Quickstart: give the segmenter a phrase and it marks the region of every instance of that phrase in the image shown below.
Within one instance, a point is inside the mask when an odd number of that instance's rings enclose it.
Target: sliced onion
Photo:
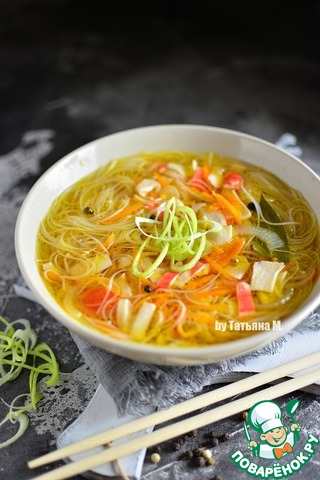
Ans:
[[[247,225],[243,225],[234,227],[237,234],[242,235],[246,235],[253,236],[258,238],[265,243],[269,251],[272,252],[284,246],[284,242],[277,233],[271,230],[264,228],[255,226]]]
[[[19,427],[17,432],[11,437],[5,441],[1,443],[0,444],[0,449],[4,448],[13,443],[23,436],[28,426],[29,422],[28,416],[22,413],[18,414],[12,413],[10,414],[9,414],[4,418],[0,424],[0,428],[5,422],[10,421],[13,423],[17,422],[19,423]]]

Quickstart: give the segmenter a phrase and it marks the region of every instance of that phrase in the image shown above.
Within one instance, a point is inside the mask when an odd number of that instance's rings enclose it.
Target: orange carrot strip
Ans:
[[[115,234],[113,231],[106,239],[103,243],[102,241],[102,245],[107,249],[112,245],[114,240]],[[99,251],[100,252],[105,250],[99,245],[98,244],[97,251]]]
[[[224,191],[223,189],[223,195],[235,208],[239,208],[239,212],[240,211],[242,207],[240,203],[235,196],[232,191],[232,190],[225,189]]]
[[[245,240],[241,238],[235,238],[232,243],[230,248],[227,252],[222,261],[223,266],[227,266],[232,258],[234,258],[238,256],[242,249],[245,243]]]
[[[210,255],[213,258],[221,258],[225,253],[225,249],[221,246],[219,246],[215,244],[213,244],[211,248]]]
[[[156,199],[158,198],[158,194],[153,190],[149,192],[148,191],[148,195],[155,200]]]
[[[158,307],[164,305],[168,299],[172,298],[172,294],[168,292],[164,292],[160,294],[155,291],[148,294],[147,298],[148,298],[147,302],[153,303]],[[146,300],[146,296],[142,296],[139,300],[135,302],[135,308],[138,310],[141,304],[142,305]],[[153,288],[154,288],[154,284],[148,280],[144,278],[142,282],[141,282],[143,286],[148,285],[149,285]]]
[[[142,203],[136,203],[138,204],[130,205],[127,207],[103,220],[102,223],[108,223],[116,221],[138,210],[143,206]]]
[[[153,298],[152,302],[158,307],[164,304],[165,304],[165,302],[171,298],[172,298],[172,294],[168,293],[169,294],[162,293],[164,294],[158,295],[158,296]]]
[[[103,243],[103,245],[107,248],[108,248],[112,245],[114,240],[115,234],[116,233],[112,232]]]
[[[211,212],[216,211],[220,209],[219,205],[216,203],[212,203],[206,207],[210,213]],[[212,199],[211,201],[213,201]]]
[[[171,184],[170,183],[165,177],[161,175],[155,174],[154,177],[155,180],[159,182],[162,187],[167,187]]]
[[[184,287],[184,289],[189,290],[195,290],[203,285],[207,283],[215,277],[215,274],[211,274],[201,277],[191,280],[190,279]]]
[[[62,279],[60,275],[57,273],[51,270],[50,270],[46,272],[45,277],[50,280],[58,283],[62,283]]]
[[[212,191],[212,196],[217,200],[221,207],[225,209],[231,214],[236,224],[241,225],[242,223],[241,215],[241,211],[240,211],[231,204],[229,200],[226,199],[223,195],[216,192]]]
[[[203,170],[203,176],[205,180],[207,180],[209,175],[211,174],[209,173],[211,173],[209,168],[207,164],[205,163],[202,168]]]
[[[225,269],[221,264],[214,260],[210,258],[206,257],[205,259],[207,260],[211,267],[213,271],[219,273],[225,278],[229,280],[234,280],[234,277],[233,277],[225,271]]]
[[[229,242],[223,250],[221,247],[216,247],[220,250],[215,250],[205,257],[204,259],[210,263],[210,261],[214,261],[218,262],[223,266],[227,266],[231,259],[237,256],[241,251],[245,243],[244,239],[236,237],[230,243]]]
[[[206,192],[200,191],[196,188],[192,186],[189,186],[190,190],[191,190],[196,193],[198,197],[202,199],[206,202],[215,203],[216,201],[214,197],[210,194]]]

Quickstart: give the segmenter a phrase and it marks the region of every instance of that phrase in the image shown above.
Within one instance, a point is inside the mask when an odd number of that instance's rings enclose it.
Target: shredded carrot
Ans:
[[[153,303],[158,307],[159,307],[165,304],[168,299],[172,298],[172,293],[168,292],[163,292],[159,293],[156,291],[152,292],[148,295],[148,302]],[[139,309],[139,305],[140,306],[146,301],[145,297],[141,297],[138,301],[135,302],[135,309]],[[142,285],[149,285],[153,287],[155,285],[146,279],[144,279],[142,283]]]
[[[207,208],[209,212],[211,212],[219,210],[219,208],[220,208],[218,204],[216,203],[212,203],[209,205],[207,205],[206,209]],[[210,201],[212,202],[212,200]]]
[[[211,267],[214,273],[215,272],[220,273],[222,276],[229,280],[233,280],[235,278],[225,271],[225,267],[216,261],[208,257],[205,257],[206,261],[207,260]]]
[[[159,184],[163,187],[168,187],[170,184],[168,180],[163,176],[158,174],[155,174],[154,177],[155,180],[158,181]]]
[[[212,262],[216,263],[223,267],[227,266],[232,258],[236,257],[241,251],[245,243],[244,239],[237,237],[230,242],[226,245],[222,252],[215,250],[204,258],[212,267]],[[215,271],[220,271],[218,270],[214,267]],[[217,247],[221,249],[223,247]],[[234,280],[233,276],[231,280]]]
[[[215,276],[214,274],[211,274],[200,277],[191,280],[190,279],[184,287],[187,290],[195,290],[199,288],[203,285],[207,283],[212,280]]]
[[[219,258],[225,254],[225,249],[221,246],[215,245],[217,244],[212,244],[211,251],[210,250],[210,255],[211,257],[215,257]]]
[[[203,170],[203,176],[205,180],[207,180],[209,175],[211,174],[209,173],[211,173],[209,168],[207,164],[205,163],[202,168]]]
[[[46,277],[50,280],[58,283],[62,283],[62,279],[60,275],[57,273],[51,270],[50,270],[46,272],[45,273],[45,277]]]
[[[229,212],[232,216],[236,224],[240,225],[242,224],[241,213],[235,206],[231,204],[229,200],[223,196],[223,195],[216,192],[212,191],[212,196],[216,199],[219,204],[221,208],[223,208]]]
[[[200,192],[198,189],[192,186],[189,186],[190,189],[197,194],[198,197],[202,199],[206,202],[215,203],[216,201],[211,194],[208,193],[203,191]]]
[[[113,244],[115,236],[115,234],[116,233],[112,232],[103,243],[103,244],[107,249]]]
[[[114,242],[115,234],[113,231],[106,239],[102,244],[105,248],[105,249],[109,249],[113,243]],[[104,249],[99,245],[97,249],[99,251],[104,251]]]
[[[231,248],[227,250],[226,254],[223,259],[222,262],[223,265],[226,266],[228,265],[231,259],[237,257],[241,251],[245,243],[245,239],[241,238],[235,238],[232,242],[230,246]]]
[[[171,298],[172,298],[172,294],[168,293],[160,293],[162,294],[158,294],[157,297],[154,297],[153,302],[154,303],[155,303],[157,307],[161,306],[161,305],[165,304],[165,302]]]
[[[148,194],[151,198],[155,200],[156,199],[158,198],[158,194],[153,190],[149,192],[148,193]]]
[[[239,201],[233,193],[233,191],[229,189],[230,190],[227,189],[223,190],[223,196],[235,207],[239,209],[239,213],[240,212],[242,207]]]
[[[120,211],[114,214],[113,214],[101,222],[104,223],[108,223],[113,222],[119,220],[124,217],[138,210],[143,206],[142,203],[136,203],[138,204],[130,205],[126,207]]]

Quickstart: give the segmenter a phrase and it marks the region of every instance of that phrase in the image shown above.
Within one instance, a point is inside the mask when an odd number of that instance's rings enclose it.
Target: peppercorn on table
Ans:
[[[71,1],[47,3],[18,0],[3,7],[1,23],[1,107],[0,196],[2,204],[0,238],[0,314],[7,320],[28,319],[40,342],[46,342],[55,354],[60,367],[60,379],[57,385],[45,388],[44,397],[38,402],[37,409],[28,411],[29,426],[18,441],[0,450],[0,480],[26,480],[32,477],[26,462],[55,449],[57,436],[83,411],[95,392],[98,382],[82,358],[70,334],[37,304],[20,295],[24,287],[14,256],[14,226],[21,203],[36,179],[63,155],[95,138],[117,131],[138,126],[165,123],[200,123],[238,130],[275,142],[285,131],[295,135],[303,152],[303,160],[319,173],[320,169],[320,67],[318,59],[319,35],[317,1],[312,1],[306,6],[292,6],[290,2],[268,2],[268,10],[261,4],[253,6],[246,1],[217,3],[213,2],[159,2],[152,11],[145,0],[136,4],[123,0],[103,11],[95,0],[89,4]],[[243,458],[258,463],[250,453],[243,426],[247,415],[243,413],[147,450],[141,480],[190,479],[212,480],[249,479],[254,469]],[[320,448],[312,438],[320,439],[319,396],[310,393],[298,392],[276,400],[283,411],[292,397],[301,400],[295,419],[301,425],[299,446],[310,445],[305,452],[306,459],[300,474],[291,463],[293,478],[318,478]],[[13,399],[28,391],[28,375],[23,375],[1,386],[0,421],[4,418]],[[0,429],[0,443],[15,434],[18,426],[7,421]],[[57,467],[53,465],[37,469],[38,474]],[[263,458],[259,463],[268,466],[272,464]],[[277,470],[272,475],[283,474]]]

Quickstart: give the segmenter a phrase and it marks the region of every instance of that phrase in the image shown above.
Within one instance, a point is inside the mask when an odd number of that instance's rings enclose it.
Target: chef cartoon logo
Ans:
[[[297,409],[300,403],[300,400],[292,400],[287,405],[286,410],[289,415],[291,421],[290,432],[288,427],[283,425],[281,409],[276,402],[270,401],[262,401],[257,403],[249,410],[248,417],[248,422],[251,428],[259,433],[260,442],[251,439],[248,428],[246,421],[244,427],[245,434],[248,441],[248,447],[252,452],[253,456],[266,459],[278,459],[288,454],[293,452],[294,446],[299,439],[300,424],[296,423],[292,415]]]
[[[248,413],[247,419],[244,423],[244,432],[247,443],[247,448],[250,453],[245,453],[239,450],[233,453],[230,458],[238,468],[257,479],[281,479],[290,477],[299,471],[312,459],[316,452],[316,447],[320,445],[320,440],[310,433],[307,433],[307,438],[303,444],[300,440],[301,425],[295,420],[294,415],[300,404],[300,400],[292,400],[288,402],[285,409],[286,413],[290,420],[284,418],[282,410],[278,404],[273,401],[265,400],[257,403],[252,406]]]

